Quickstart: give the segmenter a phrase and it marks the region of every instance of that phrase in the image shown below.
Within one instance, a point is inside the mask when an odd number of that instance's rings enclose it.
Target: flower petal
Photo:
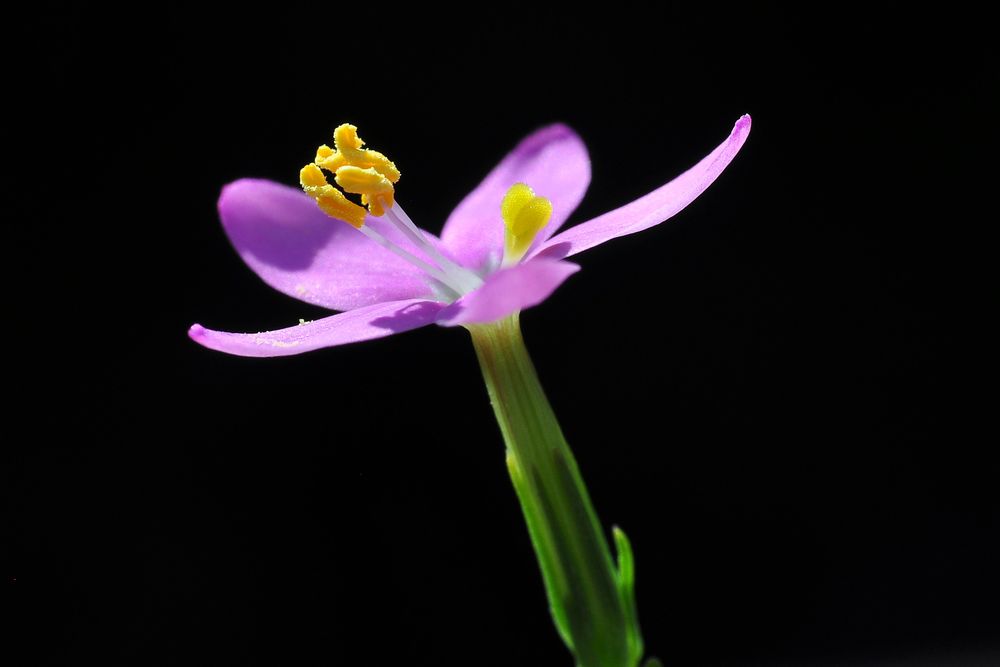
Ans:
[[[189,330],[189,336],[196,342],[208,348],[238,356],[267,357],[295,355],[322,348],[384,337],[431,324],[444,306],[440,303],[418,299],[412,299],[371,305],[280,330],[250,334],[231,333],[211,330],[195,323]]]
[[[570,256],[615,238],[641,231],[667,220],[692,202],[717,178],[733,159],[744,143],[750,130],[751,120],[750,115],[744,115],[735,125],[729,137],[711,153],[690,169],[660,188],[626,205],[564,231],[537,247],[529,256],[542,256],[560,258]]]
[[[323,213],[312,199],[299,190],[271,181],[256,179],[240,179],[223,188],[218,204],[223,227],[240,256],[268,285],[298,299],[335,310],[347,310],[386,301],[430,296],[432,292],[420,270],[373,242],[348,224],[330,218]],[[365,223],[409,250],[414,247],[388,223],[369,216]]]
[[[460,262],[471,269],[478,270],[498,265],[503,251],[504,228],[500,213],[502,199],[511,185],[520,182],[528,184],[537,195],[552,200],[553,212],[550,221],[538,234],[536,244],[549,238],[569,216],[582,199],[590,180],[590,161],[585,145],[572,129],[562,124],[554,124],[538,130],[521,141],[458,206],[449,217],[442,232],[442,242]]]
[[[564,261],[541,258],[498,271],[487,277],[483,285],[442,310],[437,323],[447,326],[492,322],[515,312],[541,303],[563,282],[571,275],[580,269],[579,265]]]

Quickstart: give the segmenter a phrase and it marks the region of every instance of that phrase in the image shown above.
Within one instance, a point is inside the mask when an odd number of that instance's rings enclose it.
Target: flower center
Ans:
[[[324,144],[317,149],[315,161],[300,169],[300,182],[304,191],[315,199],[320,209],[330,216],[348,223],[379,244],[420,269],[436,283],[445,297],[452,300],[479,287],[483,282],[478,276],[447,258],[424,235],[395,200],[394,185],[400,178],[400,173],[392,161],[379,152],[365,148],[355,126],[343,123],[334,132],[334,150]],[[383,217],[406,237],[427,259],[422,259],[392,241],[365,223],[367,215]],[[324,169],[334,174],[335,182],[346,192],[360,195],[363,206],[353,202],[327,181]]]
[[[530,247],[538,232],[545,227],[551,217],[552,211],[552,204],[550,200],[536,195],[530,187],[523,183],[516,183],[507,192],[502,202],[501,212],[505,227],[505,241],[503,265],[505,267],[518,263]]]

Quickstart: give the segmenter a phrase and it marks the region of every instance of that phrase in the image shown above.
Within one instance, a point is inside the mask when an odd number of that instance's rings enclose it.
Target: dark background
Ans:
[[[995,224],[971,202],[988,189],[998,63],[982,17],[894,9],[809,15],[773,6],[552,9],[497,5],[492,14],[430,7],[408,13],[315,3],[307,7],[186,12],[161,9],[149,17],[82,9],[36,16],[17,25],[26,45],[8,60],[23,121],[7,126],[8,144],[28,148],[6,227],[5,427],[0,546],[8,650],[25,664],[260,664],[569,665],[548,617],[539,577],[503,463],[502,446],[466,332],[434,327],[388,339],[282,359],[238,359],[202,349],[185,337],[190,323],[243,332],[281,327],[324,312],[270,290],[239,261],[218,224],[214,205],[221,185],[247,175],[295,184],[298,169],[339,122],[350,121],[405,172],[398,195],[416,221],[436,232],[452,207],[522,135],[556,119],[575,127],[592,151],[593,185],[570,225],[625,203],[670,179],[719,144],[741,113],[754,115],[753,133],[739,156],[709,192],[667,224],[582,254],[583,270],[522,320],[526,339],[604,521],[625,527],[637,552],[639,609],[648,650],[670,665],[997,664],[1000,660],[1000,548],[995,443],[980,427],[989,404],[967,379],[985,371],[966,307],[978,226]]]

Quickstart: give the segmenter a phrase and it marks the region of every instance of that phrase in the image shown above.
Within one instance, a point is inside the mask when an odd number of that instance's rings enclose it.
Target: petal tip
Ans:
[[[578,134],[567,124],[560,122],[556,122],[541,127],[526,137],[517,148],[523,151],[530,151],[537,148],[541,148],[555,141],[566,140],[583,143]]]
[[[223,186],[220,192],[219,202],[221,202],[228,198],[233,196],[233,194],[247,187],[260,182],[261,179],[245,178],[241,178],[234,181],[230,182]]]
[[[258,190],[276,187],[282,189],[289,187],[268,179],[244,177],[231,182],[222,187],[217,203],[217,209],[224,222],[226,218],[225,212],[231,203],[237,203],[247,198],[247,196]]]
[[[195,322],[188,330],[188,334],[189,338],[196,342],[203,343],[205,336],[206,329],[201,325]]]
[[[546,134],[550,136],[568,135],[575,136],[576,132],[568,125],[559,121],[542,126],[536,132]]]
[[[238,192],[244,188],[251,179],[243,178],[229,183],[223,186],[220,192],[217,202],[217,210],[224,223],[226,219],[226,209],[228,204]]]

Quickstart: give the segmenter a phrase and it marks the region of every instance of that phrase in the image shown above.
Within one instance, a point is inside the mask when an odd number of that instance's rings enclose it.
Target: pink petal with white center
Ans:
[[[267,284],[288,295],[313,304],[336,310],[348,310],[381,302],[432,296],[422,271],[383,248],[346,223],[329,217],[318,208],[315,201],[296,188],[261,179],[240,179],[223,188],[218,204],[223,227],[240,256]],[[369,216],[365,223],[413,253],[415,248],[392,226],[380,219]]]
[[[528,256],[561,258],[570,256],[615,238],[644,230],[663,222],[682,210],[710,186],[734,158],[744,143],[750,131],[751,119],[748,114],[738,120],[729,137],[711,153],[690,169],[660,188],[626,205],[564,231],[539,246]]]
[[[540,196],[552,200],[553,212],[549,224],[535,237],[540,244],[558,229],[581,201],[590,181],[590,161],[585,145],[572,129],[564,125],[555,124],[540,129],[522,140],[456,208],[446,222],[441,237],[442,241],[456,259],[469,268],[476,270],[498,265],[503,251],[504,227],[500,211],[503,198],[509,188],[516,183],[526,183]]]
[[[322,348],[379,338],[425,326],[434,322],[444,304],[418,299],[412,299],[371,305],[284,329],[253,334],[231,333],[207,329],[196,323],[189,330],[189,336],[196,342],[211,349],[239,356],[262,357],[290,356]]]
[[[438,323],[447,326],[488,323],[540,303],[550,296],[569,276],[579,270],[579,265],[564,261],[540,258],[535,260],[498,271],[488,276],[483,285],[444,309],[438,319]]]

